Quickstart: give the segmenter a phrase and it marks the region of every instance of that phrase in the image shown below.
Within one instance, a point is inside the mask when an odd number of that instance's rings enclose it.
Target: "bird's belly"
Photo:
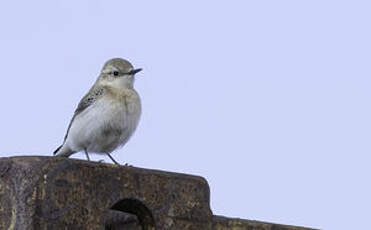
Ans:
[[[128,107],[126,104],[102,99],[94,104],[85,111],[84,111],[76,117],[73,125],[70,131],[72,143],[70,145],[73,150],[78,151],[85,149],[89,152],[100,153],[109,153],[116,149],[117,147],[126,143],[137,126],[140,114],[140,108],[128,111]]]

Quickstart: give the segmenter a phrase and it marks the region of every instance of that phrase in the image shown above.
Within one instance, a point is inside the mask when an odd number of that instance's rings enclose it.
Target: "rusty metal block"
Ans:
[[[109,164],[53,157],[26,156],[28,157],[20,157],[0,158],[0,229],[19,230],[23,229],[32,230],[66,229],[71,230],[96,230],[138,229],[151,230],[240,230],[244,229],[253,230],[299,230],[304,228],[271,224],[267,223],[213,216],[209,204],[209,187],[205,179],[197,176]]]

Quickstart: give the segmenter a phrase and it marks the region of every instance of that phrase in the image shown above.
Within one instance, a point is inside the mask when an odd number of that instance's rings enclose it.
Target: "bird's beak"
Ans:
[[[130,75],[134,75],[139,72],[142,71],[142,68],[137,68],[139,69],[134,69],[127,73]]]

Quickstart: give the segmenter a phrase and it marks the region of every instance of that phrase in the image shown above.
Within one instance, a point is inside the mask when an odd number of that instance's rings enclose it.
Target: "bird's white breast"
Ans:
[[[125,144],[136,129],[140,117],[141,109],[140,101],[138,95],[133,89],[115,97],[106,95],[99,99],[75,117],[67,138],[67,143],[73,151],[80,151],[86,148],[90,152],[100,153],[111,152],[119,146]]]

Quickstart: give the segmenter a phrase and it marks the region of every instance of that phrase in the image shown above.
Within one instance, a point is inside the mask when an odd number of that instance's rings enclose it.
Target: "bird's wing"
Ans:
[[[82,98],[77,107],[72,118],[68,127],[67,132],[65,136],[64,141],[66,140],[71,126],[76,116],[79,114],[95,102],[101,97],[104,95],[105,89],[102,87],[98,86],[93,86],[86,95]]]
[[[89,91],[81,100],[78,105],[70,122],[65,136],[64,139],[62,146],[60,146],[56,151],[55,149],[54,154],[58,151],[60,147],[62,147],[66,140],[68,136],[70,129],[75,118],[78,115],[87,108],[103,96],[105,92],[105,88],[104,88],[100,86],[93,86]]]

